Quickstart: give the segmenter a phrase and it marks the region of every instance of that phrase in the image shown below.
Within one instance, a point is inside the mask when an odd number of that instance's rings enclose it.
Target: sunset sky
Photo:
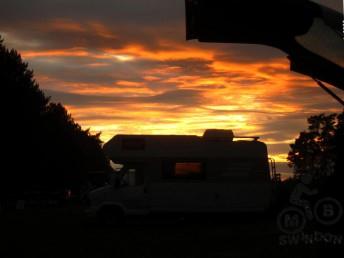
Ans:
[[[324,112],[341,112],[341,106],[325,93],[309,78],[289,71],[289,63],[284,53],[272,48],[253,45],[225,44],[208,44],[185,40],[184,0],[100,0],[96,1],[86,0],[12,0],[0,2],[0,33],[8,47],[17,49],[35,72],[35,76],[41,87],[55,101],[64,104],[77,122],[95,132],[102,132],[101,140],[106,141],[116,134],[202,134],[205,129],[210,128],[233,129],[236,135],[257,135],[268,144],[270,154],[279,161],[285,161],[289,148],[288,144],[306,127],[306,117]],[[341,11],[341,1],[325,1],[332,7]],[[342,92],[336,91],[343,97]]]

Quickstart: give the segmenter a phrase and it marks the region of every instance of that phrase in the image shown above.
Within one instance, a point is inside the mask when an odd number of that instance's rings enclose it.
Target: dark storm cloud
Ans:
[[[167,24],[163,24],[149,25],[142,22],[139,30],[135,24],[126,23],[121,25],[115,22],[109,21],[99,18],[99,20],[83,22],[75,18],[71,19],[61,19],[55,20],[51,17],[49,20],[40,22],[29,20],[22,20],[17,23],[13,22],[9,25],[4,25],[0,16],[0,31],[5,32],[11,40],[11,45],[21,51],[37,49],[41,50],[56,49],[61,49],[73,47],[83,47],[94,50],[102,50],[108,48],[116,49],[124,47],[129,44],[139,44],[148,49],[154,50],[158,48],[163,49],[159,41],[162,37],[171,41],[177,40],[184,43],[184,34],[182,24],[173,25]],[[68,26],[79,26],[81,30],[69,31],[68,28],[63,28],[64,23]],[[94,29],[98,26],[106,31],[108,35]]]
[[[205,76],[212,75],[214,71],[209,67],[212,63],[212,61],[208,60],[194,58],[192,59],[177,60],[165,61],[162,66],[169,67],[176,67],[180,69],[179,72],[184,74],[193,75],[197,75],[202,74],[200,75]]]
[[[53,101],[58,102],[60,102],[65,105],[82,106],[98,106],[101,104],[104,106],[108,105],[122,102],[126,102],[127,99],[122,97],[110,96],[106,96],[86,95],[73,93],[69,93],[60,91],[49,90],[45,90],[45,93],[49,96],[51,96]]]
[[[0,17],[0,31],[10,33],[11,38],[17,38],[17,42],[13,41],[11,45],[20,50],[33,49],[47,49],[68,48],[72,46],[86,47],[91,49],[112,48],[120,48],[129,43],[138,43],[152,50],[174,47],[160,44],[160,39],[175,41],[180,43],[185,42],[184,0],[142,0],[92,1],[88,0],[84,1],[78,0],[71,1],[60,0],[45,1],[41,0],[23,1],[15,0],[0,3],[0,9],[5,11]],[[202,43],[201,46],[205,49],[218,49],[219,53],[215,58],[231,60],[237,62],[251,62],[255,60],[267,60],[277,57],[285,56],[281,51],[267,47],[255,45],[223,44],[208,44]],[[77,24],[81,30],[61,30],[51,25],[55,22]],[[94,31],[93,23],[99,23],[112,33],[114,37],[105,37]],[[201,44],[192,40],[188,45]],[[30,43],[35,40],[39,43],[34,46]]]
[[[177,90],[173,91],[169,91],[152,97],[142,99],[145,101],[156,103],[176,104],[190,106],[195,106],[200,104],[203,103],[204,99],[202,96],[201,91],[193,90]]]
[[[155,24],[163,22],[180,21],[184,19],[184,0],[119,0],[115,1],[111,0],[32,0],[28,1],[18,0],[13,0],[9,1],[0,1],[0,7],[2,20],[10,21],[23,20],[45,20],[54,17],[70,17],[78,19],[88,19],[95,18],[127,23],[130,22],[140,25],[144,22],[146,24]],[[340,0],[314,0],[314,2],[319,2],[340,11],[342,6]]]
[[[1,12],[0,19],[0,31],[10,38],[10,45],[21,51],[29,49],[60,49],[78,46],[92,49],[115,48],[120,48],[130,43],[139,43],[149,49],[161,48],[159,38],[181,41],[185,41],[184,22],[184,1],[174,0],[125,0],[111,1],[102,0],[98,1],[82,0],[55,0],[45,1],[41,0],[23,1],[15,0],[13,1],[0,1],[0,8]],[[97,29],[104,27],[112,36],[102,34]],[[63,29],[64,25],[69,25]]]
[[[146,97],[135,97],[113,96],[86,95],[80,94],[70,93],[58,91],[46,90],[47,95],[51,96],[53,101],[57,101],[63,103],[61,104],[76,106],[106,106],[108,105],[113,106],[117,104],[139,104],[146,103],[165,104],[180,105],[189,106],[201,104],[203,99],[202,95],[200,91],[192,90],[182,90],[168,91],[164,93]]]
[[[131,62],[117,62],[114,60],[98,60],[97,58],[81,57],[53,57],[49,58],[35,58],[30,61],[30,66],[35,67],[35,70],[40,71],[40,76],[47,77],[51,79],[56,79],[62,85],[65,83],[96,83],[113,87],[122,87],[115,83],[119,81],[144,82],[147,88],[154,90],[170,90],[175,88],[178,83],[174,81],[170,82],[166,81],[172,77],[178,77],[183,75],[192,76],[200,76],[210,78],[215,78],[219,75],[212,70],[209,66],[210,62],[206,60],[194,59],[171,61],[159,61],[143,59],[139,59]],[[160,76],[154,81],[145,81],[146,72],[152,70],[162,71],[160,74],[153,74]],[[239,73],[226,73],[228,80],[235,79],[239,80],[243,76]],[[220,89],[225,87],[222,85],[203,85],[199,88],[206,89]],[[91,64],[100,64],[100,66],[94,66]],[[169,71],[171,67],[176,68]]]
[[[269,112],[261,110],[248,110],[242,109],[224,110],[219,109],[213,110],[211,110],[207,108],[204,108],[209,111],[214,115],[225,115],[238,113],[241,114],[245,113],[262,114],[271,114],[271,112]]]
[[[139,26],[146,24],[155,24],[163,22],[168,22],[179,21],[183,19],[184,11],[184,1],[178,0],[118,0],[116,1],[106,0],[32,0],[28,1],[19,0],[1,1],[0,8],[3,12],[1,20],[10,21],[14,22],[18,20],[39,20],[43,21],[55,17],[67,17],[80,20],[100,19],[120,23],[126,23],[130,22]]]
[[[149,63],[141,62],[134,62],[130,65],[109,60],[101,61],[95,59],[87,58],[36,58],[30,62],[30,66],[35,68],[36,71],[40,71],[40,76],[47,76],[52,79],[61,80],[61,85],[65,82],[93,83],[104,84],[112,84],[119,80],[125,80],[138,81],[142,80],[142,75],[140,74],[145,67],[150,67]],[[96,67],[91,66],[95,63],[105,64],[104,66]]]

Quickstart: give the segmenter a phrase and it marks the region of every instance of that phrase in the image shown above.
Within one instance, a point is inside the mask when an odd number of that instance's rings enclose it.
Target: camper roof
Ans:
[[[228,158],[230,157],[235,158],[250,157],[252,158],[267,157],[266,145],[258,140],[259,137],[238,137],[241,138],[251,138],[254,140],[248,141],[249,140],[233,141],[236,138],[231,130],[206,130],[203,137],[192,135],[117,135],[104,145],[104,150],[107,156],[114,161],[126,160],[131,158],[133,159],[160,158],[164,157],[189,158],[195,157],[202,158],[213,157],[222,158],[220,157]]]

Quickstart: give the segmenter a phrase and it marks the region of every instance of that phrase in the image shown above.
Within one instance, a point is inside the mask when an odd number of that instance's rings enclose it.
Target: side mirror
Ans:
[[[136,170],[134,169],[129,169],[128,174],[128,185],[131,186],[135,186],[136,184],[136,178],[135,173],[136,175]]]

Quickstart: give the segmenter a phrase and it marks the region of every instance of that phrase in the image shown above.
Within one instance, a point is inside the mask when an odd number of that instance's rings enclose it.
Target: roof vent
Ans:
[[[211,129],[210,129],[208,129],[204,132],[203,137],[203,138],[207,140],[218,141],[233,141],[234,137],[234,134],[232,130]]]
[[[233,141],[234,137],[236,139],[251,139],[255,141],[258,141],[260,137],[256,136],[234,136],[234,134],[232,130],[216,129],[208,129],[204,132],[203,137],[204,139],[212,141]]]

